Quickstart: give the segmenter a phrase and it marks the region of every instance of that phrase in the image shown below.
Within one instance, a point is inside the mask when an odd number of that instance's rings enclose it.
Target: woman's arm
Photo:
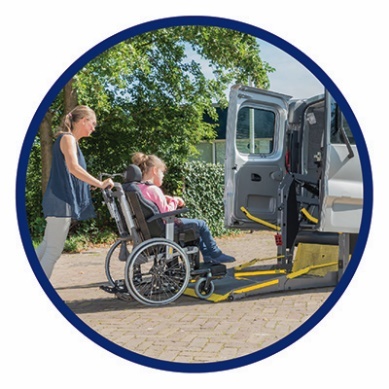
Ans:
[[[65,159],[66,164],[69,172],[77,178],[95,187],[103,189],[110,186],[113,186],[113,183],[111,179],[101,181],[95,178],[79,165],[78,161],[76,139],[72,136],[62,136],[60,143],[60,147]]]

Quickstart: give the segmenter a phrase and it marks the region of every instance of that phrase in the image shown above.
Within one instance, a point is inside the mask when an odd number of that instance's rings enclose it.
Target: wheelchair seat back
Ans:
[[[122,186],[131,208],[133,215],[133,217],[143,238],[142,240],[147,240],[154,237],[163,237],[165,234],[165,225],[162,219],[158,219],[151,222],[146,222],[149,218],[159,213],[159,210],[156,204],[144,198],[139,188],[139,185],[142,179],[142,174],[138,166],[130,164],[124,173],[124,180]]]
[[[155,203],[144,198],[139,186],[142,180],[142,174],[139,167],[135,165],[129,165],[123,175],[124,178],[122,186],[127,198],[133,213],[133,217],[138,227],[144,241],[151,238],[162,237],[166,237],[166,224],[161,217],[152,221],[147,221],[153,216],[160,215],[159,209]],[[174,241],[180,244],[182,247],[192,245],[198,245],[199,241],[199,234],[197,224],[182,224],[179,219],[175,217],[174,230]]]

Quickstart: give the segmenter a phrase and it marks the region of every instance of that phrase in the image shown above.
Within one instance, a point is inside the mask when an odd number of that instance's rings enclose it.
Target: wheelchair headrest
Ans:
[[[124,173],[124,182],[141,182],[142,178],[142,174],[140,168],[136,165],[132,164],[128,166]]]

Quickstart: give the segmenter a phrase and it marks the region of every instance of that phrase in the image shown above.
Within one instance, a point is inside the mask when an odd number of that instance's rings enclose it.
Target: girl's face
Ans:
[[[154,175],[153,179],[153,183],[157,186],[159,187],[162,185],[164,176],[164,168],[160,167],[154,167],[153,170]]]

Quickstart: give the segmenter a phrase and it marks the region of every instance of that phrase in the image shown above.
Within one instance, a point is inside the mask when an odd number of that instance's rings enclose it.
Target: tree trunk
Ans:
[[[44,193],[46,189],[50,174],[52,159],[52,146],[53,142],[52,121],[52,115],[49,109],[45,115],[45,116],[40,125],[39,132],[41,147],[42,169],[42,193]],[[65,115],[72,110],[77,104],[77,96],[76,92],[73,88],[73,78],[65,85],[63,92],[64,110]]]
[[[71,110],[77,106],[77,94],[75,89],[73,89],[73,79],[70,79],[64,88],[64,114],[66,114],[71,111]]]
[[[52,114],[48,111],[47,111],[40,125],[39,132],[41,147],[42,172],[42,193],[44,193],[46,189],[49,178],[51,166],[52,158],[52,146],[53,142],[52,123]]]

